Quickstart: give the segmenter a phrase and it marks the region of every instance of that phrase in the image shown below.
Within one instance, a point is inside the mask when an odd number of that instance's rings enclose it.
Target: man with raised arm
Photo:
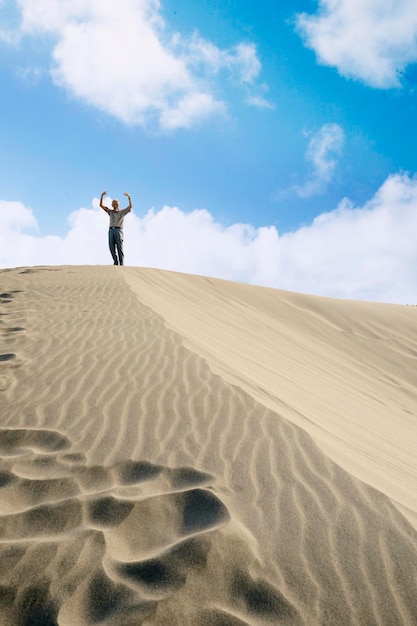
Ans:
[[[132,203],[130,195],[125,192],[124,195],[129,199],[129,206],[123,210],[119,210],[119,202],[116,198],[112,202],[112,210],[103,204],[103,199],[107,192],[102,192],[100,199],[100,207],[110,216],[109,233],[109,247],[115,265],[124,265],[123,240],[123,224],[125,216],[132,210]]]

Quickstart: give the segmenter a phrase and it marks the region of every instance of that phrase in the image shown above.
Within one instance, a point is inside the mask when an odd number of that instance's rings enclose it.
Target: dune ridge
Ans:
[[[338,300],[281,291],[215,279],[149,269],[139,272],[133,268],[127,268],[126,277],[143,302],[161,314],[170,328],[181,333],[186,345],[208,360],[212,369],[227,381],[240,387],[260,402],[309,432],[324,451],[349,472],[387,494],[417,529],[417,456],[414,451],[417,440],[417,307]]]
[[[334,411],[338,406],[331,388],[311,391],[329,371],[316,372],[312,382],[297,346],[306,344],[302,332],[311,337],[307,361],[317,355],[317,329],[310,317],[327,315],[325,302],[312,298],[297,327],[297,319],[282,340],[289,361],[291,344],[298,377],[304,371],[305,388],[297,405],[288,405],[289,386],[279,385],[274,397],[268,374],[268,336],[259,331],[259,310],[266,306],[255,288],[137,268],[75,267],[2,270],[0,382],[2,409],[0,428],[0,554],[5,565],[0,576],[0,624],[121,625],[236,626],[244,624],[368,625],[416,624],[417,533],[384,491],[364,482],[332,460],[314,434],[329,427],[329,415],[317,428],[318,392],[326,393]],[[367,390],[372,399],[391,376],[404,392],[404,408],[413,408],[413,377],[400,370],[414,358],[407,330],[395,346],[392,368],[387,371],[387,359],[363,363],[361,396],[352,399],[358,403]],[[345,380],[346,369],[330,339],[331,366],[337,379]],[[305,428],[308,394],[312,394],[314,433]],[[257,339],[264,358],[264,385],[259,386]],[[405,454],[404,493],[408,495],[411,462]],[[347,369],[356,372],[355,347],[345,340],[352,353]],[[362,417],[372,436],[374,425],[370,415]],[[340,314],[350,320],[350,308],[340,303]],[[346,431],[337,431],[349,451]],[[398,436],[405,438],[405,425],[400,421]],[[399,484],[402,471],[392,463]],[[238,350],[244,332],[246,349]],[[381,313],[380,327],[390,324]],[[387,442],[386,455],[396,462]],[[302,403],[299,423],[293,418]],[[345,419],[351,417],[347,401]]]

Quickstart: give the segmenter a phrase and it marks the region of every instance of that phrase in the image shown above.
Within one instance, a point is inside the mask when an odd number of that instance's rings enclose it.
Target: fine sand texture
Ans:
[[[0,626],[245,626],[290,625],[297,626],[417,626],[417,307],[333,300],[154,269],[70,266],[17,268],[0,272]]]

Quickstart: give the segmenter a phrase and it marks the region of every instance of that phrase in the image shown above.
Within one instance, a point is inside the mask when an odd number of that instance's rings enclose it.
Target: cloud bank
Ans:
[[[125,246],[126,264],[133,266],[146,266],[217,277],[295,291],[345,298],[417,304],[417,178],[398,174],[389,177],[371,200],[362,207],[355,207],[346,199],[333,211],[321,214],[308,226],[280,235],[274,226],[256,228],[247,224],[221,225],[207,210],[196,210],[186,214],[178,208],[166,206],[158,211],[150,210],[142,217],[135,214],[127,215],[125,223]],[[50,236],[44,237],[36,233],[37,222],[31,210],[18,202],[0,201],[0,219],[5,229],[0,257],[0,267],[12,267],[32,265],[91,264],[112,264],[107,245],[108,218],[94,199],[92,209],[81,208],[70,215],[68,232],[64,237]]]
[[[375,88],[388,88],[400,86],[399,74],[409,65],[417,62],[417,13],[415,0],[378,1],[372,0],[319,0],[319,7],[316,14],[312,15],[304,13],[297,15],[296,26],[306,45],[315,51],[318,61],[322,64],[334,67],[345,77],[357,79]]]
[[[74,97],[128,124],[135,124],[166,131],[192,126],[213,115],[224,114],[227,109],[222,87],[225,82],[234,88],[253,89],[253,96],[246,101],[257,107],[256,82],[262,68],[254,44],[241,42],[227,49],[221,49],[197,34],[187,37],[171,31],[162,16],[160,2],[156,0],[121,0],[117,2],[105,0],[16,0],[20,18],[18,29],[14,33],[4,28],[0,32],[0,37],[9,44],[30,36],[52,42],[50,73],[55,84],[61,87]]]

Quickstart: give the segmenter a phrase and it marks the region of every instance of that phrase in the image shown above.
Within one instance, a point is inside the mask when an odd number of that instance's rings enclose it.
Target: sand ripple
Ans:
[[[205,358],[186,347],[181,335],[167,328],[162,316],[142,303],[139,295],[122,279],[121,268],[97,268],[31,268],[2,272],[4,290],[0,297],[1,329],[0,388],[3,412],[0,430],[0,624],[4,626],[33,624],[75,626],[99,624],[123,626],[251,626],[277,624],[316,626],[387,626],[416,624],[417,534],[386,496],[352,476],[325,455],[308,433],[213,372]]]

